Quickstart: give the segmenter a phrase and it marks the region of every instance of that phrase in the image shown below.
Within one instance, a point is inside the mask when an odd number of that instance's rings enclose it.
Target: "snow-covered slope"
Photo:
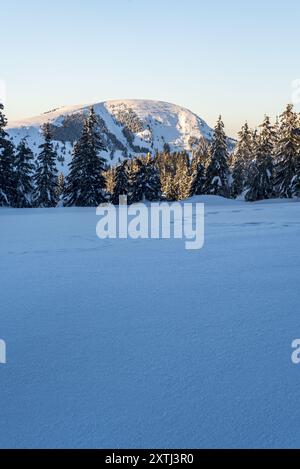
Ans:
[[[94,108],[98,116],[102,135],[109,152],[104,155],[109,161],[116,162],[128,156],[142,154],[149,152],[154,153],[163,149],[165,144],[169,144],[171,151],[185,150],[190,151],[198,145],[202,137],[210,141],[213,136],[213,131],[202,119],[192,112],[182,107],[165,102],[145,100],[124,100],[120,101],[110,101],[94,104]],[[79,137],[82,127],[82,123],[89,110],[89,106],[78,106],[64,107],[48,112],[36,117],[9,123],[8,132],[16,145],[22,138],[27,137],[29,144],[36,155],[38,147],[42,140],[41,126],[48,121],[53,125],[53,134],[62,165],[66,167],[71,157],[72,144]]]
[[[285,201],[251,203],[206,196],[192,198],[194,202],[205,202],[205,243],[202,250],[186,251],[182,239],[98,239],[94,228],[99,219],[93,208],[23,209],[0,208],[0,274],[1,296],[0,335],[7,343],[7,365],[0,365],[0,448],[300,448],[299,424],[300,418],[299,392],[300,366],[293,365],[291,342],[300,335],[299,309],[300,297],[299,283],[300,271],[300,203]]]

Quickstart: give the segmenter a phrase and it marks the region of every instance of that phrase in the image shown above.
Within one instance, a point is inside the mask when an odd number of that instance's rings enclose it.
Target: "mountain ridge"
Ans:
[[[99,128],[108,152],[104,154],[110,164],[114,164],[125,158],[147,153],[155,154],[156,150],[161,152],[166,145],[173,151],[186,151],[190,152],[197,147],[203,138],[210,142],[213,137],[213,131],[202,118],[190,110],[178,105],[161,101],[149,100],[139,100],[127,99],[125,100],[113,100],[85,105],[64,106],[46,112],[38,116],[10,122],[8,123],[7,130],[12,141],[17,145],[22,138],[27,138],[29,145],[36,156],[38,152],[38,147],[42,140],[41,126],[49,121],[52,127],[53,138],[58,155],[60,170],[65,173],[67,165],[71,161],[72,145],[81,133],[83,122],[92,105],[99,119]],[[229,147],[234,145],[234,139],[228,139]]]

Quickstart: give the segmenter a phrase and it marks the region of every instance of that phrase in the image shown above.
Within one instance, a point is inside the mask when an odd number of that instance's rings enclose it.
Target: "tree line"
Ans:
[[[0,206],[21,207],[54,207],[58,205],[71,206],[96,206],[104,202],[119,204],[119,195],[127,195],[129,204],[145,200],[152,201],[165,200],[169,201],[182,200],[194,195],[208,194],[254,201],[276,197],[283,198],[300,197],[300,117],[289,104],[274,125],[267,115],[257,130],[251,130],[246,122],[242,127],[234,151],[229,153],[227,139],[221,117],[217,121],[212,142],[202,139],[193,151],[192,156],[186,152],[171,152],[169,146],[165,145],[164,150],[152,156],[150,154],[126,159],[117,165],[110,167],[101,155],[106,149],[99,133],[97,116],[92,107],[84,123],[82,134],[74,145],[72,159],[69,165],[69,172],[66,178],[57,171],[57,153],[54,147],[49,123],[43,126],[43,142],[39,147],[39,152],[36,160],[25,138],[15,148],[5,129],[7,122],[0,103]]]

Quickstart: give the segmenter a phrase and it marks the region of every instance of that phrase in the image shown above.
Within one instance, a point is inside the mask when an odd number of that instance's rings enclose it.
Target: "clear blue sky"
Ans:
[[[241,123],[247,119],[251,125],[256,125],[266,112],[272,116],[279,113],[287,102],[291,101],[292,81],[300,78],[300,1],[286,0],[285,2],[254,0],[244,3],[240,1],[162,0],[59,0],[44,2],[33,0],[11,0],[1,5],[1,35],[2,41],[0,57],[0,79],[5,80],[7,87],[6,113],[10,120],[34,115],[57,106],[125,98],[143,98],[163,100],[182,105],[196,112],[212,126],[221,112],[228,133],[235,135]]]

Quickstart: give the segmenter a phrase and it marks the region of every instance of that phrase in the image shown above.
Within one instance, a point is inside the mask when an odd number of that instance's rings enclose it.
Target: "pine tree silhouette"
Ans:
[[[73,158],[69,166],[69,174],[66,181],[66,187],[64,197],[65,204],[68,206],[96,206],[106,201],[106,195],[105,191],[106,185],[104,174],[105,166],[105,159],[101,157],[100,152],[106,151],[98,131],[98,124],[97,117],[92,107],[90,113],[84,124],[82,134],[79,140],[75,143],[73,151]]]
[[[5,130],[7,124],[7,120],[3,112],[4,107],[2,103],[0,103],[0,206],[7,206],[12,205],[16,195],[15,192],[14,169],[13,167],[14,163],[14,146],[10,140],[9,141],[8,135]]]
[[[207,168],[205,192],[208,194],[219,195],[225,197],[230,197],[230,173],[228,163],[229,154],[228,153],[226,136],[224,130],[224,125],[220,115],[214,130],[214,136],[211,149],[211,160]]]
[[[51,131],[51,127],[49,123],[46,123],[43,127],[43,132],[44,142],[39,146],[40,152],[37,159],[37,169],[34,178],[35,186],[33,196],[33,202],[36,207],[55,207],[58,201],[57,192],[57,176],[58,172],[56,166],[57,154],[53,147]]]

